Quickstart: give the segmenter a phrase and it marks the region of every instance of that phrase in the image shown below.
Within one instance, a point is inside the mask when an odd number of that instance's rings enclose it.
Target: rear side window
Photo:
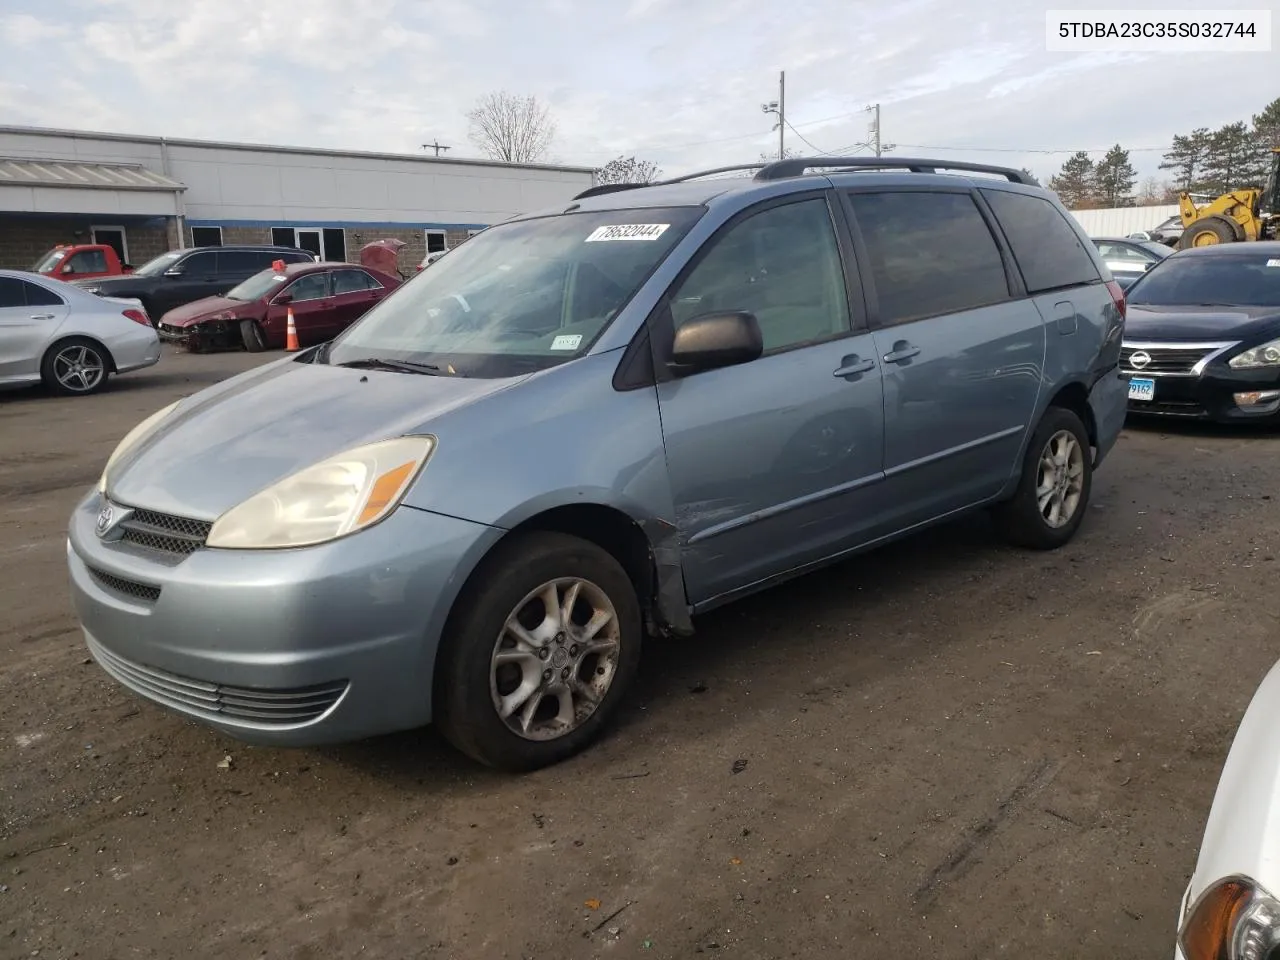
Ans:
[[[222,250],[217,254],[219,273],[251,274],[261,271],[270,265],[270,257],[265,254],[253,251],[234,251]]]
[[[881,323],[887,325],[904,323],[932,316],[967,310],[1008,300],[1011,292],[997,243],[972,197],[966,193],[886,192],[850,194],[850,199],[859,228],[869,252]]]
[[[333,272],[334,295],[338,295],[375,289],[381,286],[370,275],[361,270],[344,269]]]
[[[27,306],[47,306],[60,305],[64,302],[61,297],[37,284],[23,281],[22,285],[25,291]]]
[[[992,208],[1007,237],[1029,292],[1033,293],[1100,281],[1101,277],[1092,257],[1076,232],[1052,203],[1038,197],[999,190],[984,190],[983,195]]]

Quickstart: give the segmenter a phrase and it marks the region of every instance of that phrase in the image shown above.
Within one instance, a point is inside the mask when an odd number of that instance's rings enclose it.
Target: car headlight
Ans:
[[[129,431],[116,447],[108,459],[100,476],[97,486],[98,493],[105,493],[108,474],[115,463],[137,443],[146,436],[182,402],[179,400],[154,413],[142,421]]]
[[[1250,878],[1243,876],[1232,876],[1219,881],[1202,894],[1188,912],[1179,932],[1178,941],[1186,960],[1268,960],[1280,944],[1280,904],[1263,888]]]
[[[1239,354],[1228,361],[1229,367],[1236,369],[1248,369],[1262,367],[1280,366],[1280,338],[1247,350]]]
[[[397,505],[435,449],[435,439],[427,436],[408,436],[358,447],[303,469],[260,492],[223,514],[213,525],[205,545],[212,548],[258,549],[297,547],[325,542],[366,528],[385,518]]]

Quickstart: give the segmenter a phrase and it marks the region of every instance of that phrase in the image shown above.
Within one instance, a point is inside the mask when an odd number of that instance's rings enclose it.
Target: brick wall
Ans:
[[[110,218],[102,217],[29,217],[0,213],[0,268],[25,270],[30,268],[40,256],[58,244],[91,243],[91,226],[95,223],[106,226]],[[130,263],[137,267],[170,248],[167,228],[163,225],[135,223],[114,224],[123,226]]]

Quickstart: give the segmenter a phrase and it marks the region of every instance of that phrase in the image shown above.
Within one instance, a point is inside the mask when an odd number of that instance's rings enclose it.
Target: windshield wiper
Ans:
[[[380,369],[399,372],[429,375],[442,375],[439,366],[385,358],[372,357],[349,361],[334,365],[341,367],[363,369]]]

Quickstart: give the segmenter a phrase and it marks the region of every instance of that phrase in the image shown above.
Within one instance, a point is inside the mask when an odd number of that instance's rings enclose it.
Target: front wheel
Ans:
[[[637,671],[641,649],[642,625],[636,592],[625,570],[610,554],[589,542],[557,532],[527,534],[502,545],[481,565],[450,618],[437,660],[434,703],[435,725],[452,745],[482,763],[509,771],[527,771],[557,763],[584,749],[605,727]]]
[[[255,353],[264,351],[266,347],[265,336],[261,327],[254,319],[246,319],[241,321],[239,326],[241,338],[244,346],[248,352]]]
[[[1017,491],[1010,500],[999,505],[994,512],[996,522],[1006,539],[1018,546],[1043,550],[1056,549],[1072,539],[1083,520],[1091,490],[1093,457],[1087,432],[1078,415],[1064,408],[1049,407],[1028,446]]]

